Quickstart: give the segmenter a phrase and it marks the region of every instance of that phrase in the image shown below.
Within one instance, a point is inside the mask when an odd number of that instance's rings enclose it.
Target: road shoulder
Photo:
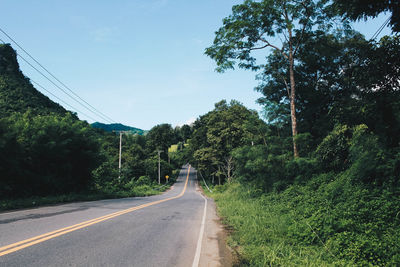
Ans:
[[[215,203],[213,199],[207,197],[208,202],[207,207],[207,214],[205,224],[205,229],[202,244],[202,250],[201,250],[199,266],[202,267],[229,267],[233,265],[233,258],[232,253],[227,244],[227,233],[218,215]],[[198,186],[198,190],[204,195],[200,186]]]

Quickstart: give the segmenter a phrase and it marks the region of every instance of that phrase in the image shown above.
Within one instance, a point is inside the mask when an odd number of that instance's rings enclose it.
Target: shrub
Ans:
[[[350,154],[351,166],[348,174],[356,181],[360,181],[366,184],[371,184],[380,185],[390,176],[390,170],[395,166],[391,166],[391,162],[387,162],[388,156],[379,142],[378,137],[368,131],[368,127],[365,125],[359,125],[354,128],[354,133],[350,143],[350,148],[349,150]]]
[[[348,166],[349,162],[349,153],[350,141],[352,133],[351,129],[345,125],[339,125],[334,128],[334,130],[326,136],[318,147],[317,147],[315,155],[321,166],[324,171],[333,171],[338,172],[344,170]]]
[[[152,184],[152,183],[151,179],[147,176],[141,176],[136,180],[135,184],[136,182],[136,185],[143,185],[148,184],[146,185]]]
[[[300,133],[295,136],[295,140],[301,157],[306,157],[310,156],[313,151],[314,147],[314,143],[312,135],[309,133]]]

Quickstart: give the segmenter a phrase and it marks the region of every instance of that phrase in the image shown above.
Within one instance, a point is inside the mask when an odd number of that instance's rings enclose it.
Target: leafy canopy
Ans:
[[[323,29],[327,29],[331,27],[327,15],[328,9],[327,0],[314,1],[310,0],[301,1],[281,0],[265,0],[261,1],[247,0],[242,4],[233,6],[231,15],[223,20],[223,25],[217,32],[212,46],[205,50],[205,54],[215,60],[218,66],[217,71],[222,72],[228,69],[234,69],[236,62],[240,68],[256,70],[262,65],[256,63],[256,56],[251,52],[269,47],[287,55],[287,47],[283,44],[288,42],[290,37],[288,32],[292,31],[296,37],[298,43],[293,46],[297,47],[301,39],[303,33],[310,30],[315,26]],[[283,45],[280,48],[271,38],[280,36]]]

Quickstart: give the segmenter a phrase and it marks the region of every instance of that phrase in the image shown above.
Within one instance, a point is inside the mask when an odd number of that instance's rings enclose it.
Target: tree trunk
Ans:
[[[230,183],[232,178],[231,175],[231,174],[233,170],[233,160],[232,156],[229,156],[226,160],[227,165],[226,170],[227,168],[227,177],[228,183]]]
[[[296,117],[295,100],[295,88],[294,67],[294,60],[292,51],[292,47],[290,47],[289,58],[289,62],[290,82],[290,103],[291,119],[292,129],[293,147],[294,157],[297,158],[299,157],[296,140],[297,130],[297,121]]]

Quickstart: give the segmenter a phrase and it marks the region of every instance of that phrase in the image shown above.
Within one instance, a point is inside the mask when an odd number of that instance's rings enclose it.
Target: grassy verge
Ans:
[[[149,185],[147,184],[139,185],[117,191],[107,190],[95,191],[91,191],[80,193],[75,193],[65,194],[53,196],[40,196],[26,198],[14,199],[0,200],[0,211],[27,208],[37,207],[45,205],[59,204],[80,201],[92,201],[104,199],[111,199],[131,197],[139,197],[155,195],[159,194],[169,189],[176,179],[170,179],[171,181],[167,184],[162,185],[154,184]]]
[[[212,187],[213,193],[209,193],[206,188],[204,190],[207,194],[215,199],[218,209],[219,214],[222,218],[224,222],[232,231],[227,243],[239,254],[239,266],[341,266],[352,265],[352,262],[346,261],[339,259],[321,243],[318,243],[318,236],[310,236],[317,241],[312,245],[305,242],[299,242],[292,234],[293,232],[300,231],[302,227],[307,227],[306,222],[295,221],[289,203],[274,193],[262,195],[257,193],[252,189],[247,188],[239,184]]]

